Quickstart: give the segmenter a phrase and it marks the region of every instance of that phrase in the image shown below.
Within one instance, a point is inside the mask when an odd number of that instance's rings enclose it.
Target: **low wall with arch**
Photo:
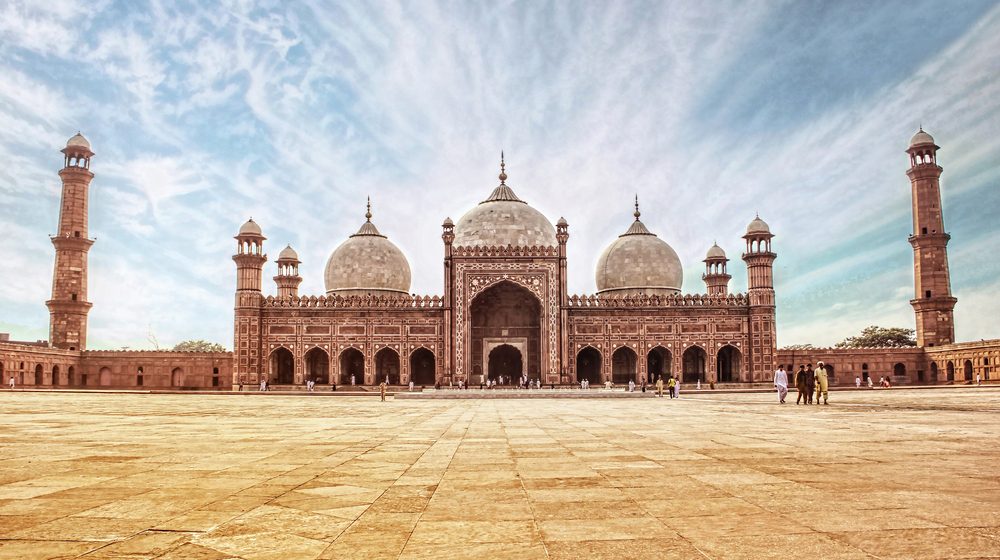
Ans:
[[[232,389],[232,353],[226,352],[118,351],[83,351],[81,355],[78,371],[78,386],[90,388],[167,389],[187,389],[227,391]]]

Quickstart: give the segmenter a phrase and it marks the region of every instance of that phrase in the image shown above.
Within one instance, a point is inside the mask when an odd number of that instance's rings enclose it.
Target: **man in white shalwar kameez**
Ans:
[[[779,397],[779,403],[784,404],[788,391],[788,382],[787,373],[784,369],[783,365],[779,365],[778,369],[774,372],[774,384],[777,390]]]

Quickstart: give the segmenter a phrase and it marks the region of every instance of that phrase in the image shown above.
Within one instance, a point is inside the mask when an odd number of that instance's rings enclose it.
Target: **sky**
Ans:
[[[163,348],[193,338],[232,346],[236,232],[251,215],[266,237],[265,294],[276,294],[274,258],[288,243],[299,253],[302,295],[322,295],[326,258],[364,222],[366,197],[371,197],[373,223],[405,253],[411,266],[413,294],[443,294],[441,224],[447,216],[456,221],[498,185],[500,151],[506,154],[507,185],[553,222],[564,216],[569,223],[569,293],[595,293],[594,268],[602,250],[629,227],[637,194],[644,224],[676,250],[684,267],[684,293],[703,293],[704,254],[715,241],[729,254],[730,292],[745,292],[744,229],[758,213],[774,233],[778,344],[832,345],[870,325],[913,328],[913,281],[908,142],[922,124],[941,148],[942,192],[959,341],[1000,338],[1000,224],[1000,1],[770,2],[432,2],[212,2],[5,0],[0,8],[0,330],[19,340],[47,339],[54,249],[48,238],[57,228],[63,146],[79,130],[93,145],[90,203],[89,348],[150,349],[149,332]]]

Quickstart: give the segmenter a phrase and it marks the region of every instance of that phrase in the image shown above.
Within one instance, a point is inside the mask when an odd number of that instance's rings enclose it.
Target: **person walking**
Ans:
[[[414,382],[411,380],[410,379],[409,386],[409,392],[413,392],[414,386]]]
[[[816,379],[815,374],[811,363],[806,365],[805,380],[805,392],[807,401],[806,404],[813,404],[813,393],[815,389]]]
[[[856,388],[860,389],[861,385],[861,381],[860,377],[856,377]]]
[[[669,396],[671,399],[675,398],[676,379],[672,375],[668,381],[668,386]]]
[[[675,377],[675,385],[674,390],[675,394],[675,398],[679,399],[681,390],[681,378],[677,377]]]
[[[788,391],[788,382],[787,373],[784,368],[783,364],[778,366],[778,368],[775,372],[774,377],[774,384],[777,389],[780,404],[784,404]]]
[[[15,380],[14,376],[11,376],[9,381],[10,389],[13,390],[15,389]]]
[[[386,384],[384,380],[380,385],[380,394],[381,400],[383,403],[386,399],[385,400],[386,394]]]
[[[979,373],[977,373],[976,378],[976,382],[977,386],[981,386],[981,374]]]
[[[816,404],[819,404],[820,395],[822,395],[824,405],[828,405],[828,372],[823,361],[818,361],[818,366],[815,371],[816,383]]]
[[[800,404],[800,399],[803,404],[808,404],[808,398],[806,395],[806,381],[805,383],[806,374],[804,366],[800,365],[799,369],[795,374],[794,379],[798,395],[797,398],[796,405]]]

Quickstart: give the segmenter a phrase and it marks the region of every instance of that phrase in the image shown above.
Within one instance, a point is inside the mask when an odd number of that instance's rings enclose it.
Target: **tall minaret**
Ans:
[[[263,251],[263,243],[266,239],[262,234],[261,227],[251,219],[240,227],[239,234],[235,238],[238,242],[238,252],[232,257],[237,265],[237,279],[235,303],[233,384],[243,381],[254,384],[260,382],[264,377],[257,377],[264,372],[260,354],[261,331],[260,316],[262,277],[263,267],[267,260],[267,256]]]
[[[297,254],[289,245],[281,251],[276,262],[278,267],[278,275],[273,278],[277,286],[277,294],[279,298],[286,297],[298,297],[298,287],[302,280],[298,272],[298,265],[302,263],[298,259]]]
[[[726,269],[726,264],[729,260],[726,256],[725,252],[716,243],[710,248],[704,261],[706,264],[706,272],[702,277],[706,285],[708,295],[728,295],[728,283],[731,278]]]
[[[94,155],[87,140],[79,133],[67,141],[67,145],[62,151],[65,155],[64,168],[59,172],[63,185],[58,232],[51,240],[56,250],[52,294],[52,299],[46,302],[50,312],[50,344],[56,348],[72,350],[85,350],[87,339],[87,316],[92,305],[87,299],[88,253],[94,241],[88,238],[88,205],[89,185],[94,176],[89,170],[90,158]]]
[[[750,311],[751,355],[743,358],[752,362],[752,377],[743,381],[767,381],[773,378],[774,359],[776,351],[775,328],[775,293],[773,287],[772,269],[776,254],[771,251],[770,240],[774,237],[766,223],[757,216],[749,225],[744,238],[747,243],[746,253],[742,257],[748,268],[748,295]]]
[[[940,148],[934,144],[933,138],[921,129],[911,140],[908,151],[912,167],[906,172],[911,180],[913,213],[913,233],[909,239],[914,251],[915,299],[911,300],[916,316],[917,346],[932,346],[953,343],[955,339],[954,332],[953,309],[958,299],[951,295],[948,259],[946,247],[951,237],[944,230],[939,180],[942,169],[936,162],[936,151]]]

